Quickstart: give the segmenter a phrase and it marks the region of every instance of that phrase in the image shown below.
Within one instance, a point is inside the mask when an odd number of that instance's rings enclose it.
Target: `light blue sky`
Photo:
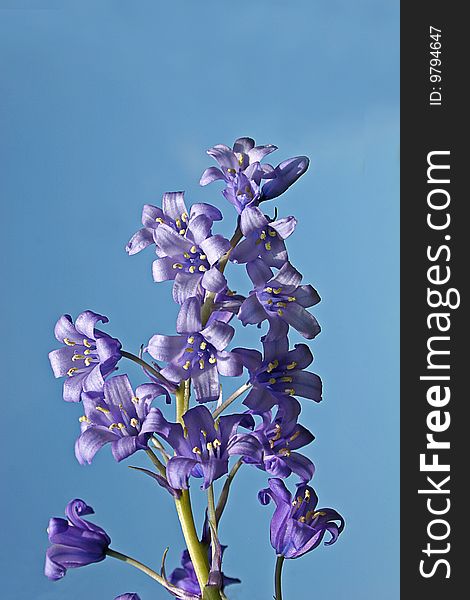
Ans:
[[[233,214],[216,187],[198,188],[199,173],[211,163],[204,150],[215,143],[232,143],[240,134],[280,146],[272,162],[302,153],[311,157],[311,170],[277,204],[280,214],[296,214],[300,223],[289,243],[291,260],[318,289],[323,301],[314,311],[324,330],[310,346],[326,388],[322,405],[304,403],[303,419],[317,436],[307,453],[318,466],[314,481],[323,505],[337,507],[347,518],[347,528],[340,542],[285,565],[285,597],[341,600],[397,600],[399,526],[398,431],[398,140],[398,1],[328,0],[214,2],[102,0],[0,2],[0,148],[2,216],[2,412],[2,593],[7,600],[111,600],[121,592],[138,591],[143,600],[163,598],[167,595],[143,575],[112,560],[69,573],[62,582],[49,583],[42,574],[48,517],[62,514],[67,500],[79,496],[95,507],[96,521],[110,532],[114,547],[158,568],[162,551],[169,544],[168,568],[176,566],[182,546],[170,499],[150,481],[114,462],[106,448],[91,467],[79,467],[72,454],[81,409],[61,401],[61,383],[52,379],[46,353],[57,345],[51,331],[58,315],[90,308],[110,316],[109,331],[134,351],[155,332],[172,333],[176,307],[170,303],[170,286],[151,283],[151,252],[128,258],[123,246],[139,225],[141,205],[158,202],[163,191],[186,189],[188,200],[213,202],[227,211],[222,231],[231,231]],[[243,578],[243,585],[229,591],[230,600],[271,598],[274,557],[267,537],[271,510],[257,505],[256,491],[266,483],[264,473],[244,468],[221,527],[222,542],[227,543],[226,573]],[[256,344],[256,329],[243,329],[235,344]],[[130,368],[134,383],[139,384],[140,373]],[[137,457],[126,464],[144,464]]]

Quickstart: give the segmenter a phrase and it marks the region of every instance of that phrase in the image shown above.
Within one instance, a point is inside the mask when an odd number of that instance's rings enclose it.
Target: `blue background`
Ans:
[[[348,527],[338,543],[285,564],[285,598],[389,600],[398,598],[399,477],[398,473],[398,2],[390,0],[262,1],[128,1],[0,1],[0,48],[1,96],[0,147],[2,215],[2,412],[1,433],[2,597],[14,600],[103,600],[128,591],[138,591],[143,600],[166,597],[166,593],[140,573],[111,559],[69,574],[59,583],[48,582],[42,574],[48,517],[62,515],[67,500],[81,496],[96,509],[95,521],[110,531],[114,547],[158,568],[163,549],[170,544],[167,568],[176,567],[183,544],[169,497],[149,480],[114,462],[107,447],[88,468],[77,465],[72,451],[82,408],[61,401],[61,382],[52,378],[47,359],[48,351],[57,346],[51,331],[58,315],[90,308],[110,316],[108,330],[134,351],[155,332],[172,333],[176,307],[170,302],[170,285],[155,285],[151,279],[152,251],[130,258],[123,252],[126,241],[139,226],[141,205],[159,202],[163,191],[186,189],[188,201],[210,201],[225,209],[224,234],[232,231],[234,214],[220,194],[220,184],[199,188],[199,175],[212,161],[203,151],[215,143],[232,143],[240,134],[280,146],[271,163],[302,153],[312,157],[310,171],[277,203],[281,215],[296,214],[300,224],[289,242],[291,260],[318,289],[323,301],[314,311],[324,330],[311,346],[326,389],[322,405],[304,404],[303,419],[318,437],[306,451],[318,466],[314,480],[322,506],[334,506],[345,515]],[[267,537],[271,509],[258,506],[255,492],[266,484],[264,472],[243,468],[221,527],[222,542],[229,544],[225,564],[226,574],[243,577],[243,584],[228,589],[229,598],[271,599],[274,556]],[[256,328],[241,330],[236,344],[256,345]],[[237,290],[247,291],[243,268],[231,269]],[[135,385],[141,381],[140,372],[129,367]],[[133,457],[126,464],[144,464],[144,457]]]

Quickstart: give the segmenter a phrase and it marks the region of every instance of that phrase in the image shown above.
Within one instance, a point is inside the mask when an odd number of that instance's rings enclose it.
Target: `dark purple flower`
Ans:
[[[65,512],[68,520],[60,518],[50,518],[48,530],[49,541],[53,544],[46,551],[45,574],[51,580],[61,579],[69,568],[75,568],[102,561],[106,556],[106,552],[111,541],[109,537],[103,529],[83,519],[83,516],[93,514],[94,510],[82,500],[76,499],[68,503]]]
[[[206,152],[217,161],[221,168],[211,167],[205,170],[199,183],[204,186],[216,180],[223,180],[226,184],[223,194],[228,201],[235,207],[238,213],[242,213],[245,206],[252,201],[260,201],[260,187],[261,180],[271,177],[274,172],[272,165],[263,165],[259,162],[267,155],[278,148],[272,145],[256,146],[253,139],[247,137],[236,140],[232,149],[222,144],[216,145]]]
[[[245,462],[254,464],[259,468],[276,477],[286,478],[293,472],[297,474],[303,482],[307,482],[312,478],[315,470],[313,463],[306,457],[294,451],[310,443],[314,438],[313,434],[297,422],[301,410],[300,405],[296,400],[292,399],[288,402],[284,402],[278,407],[276,416],[273,418],[271,411],[264,413],[262,423],[253,431],[252,435],[257,438],[263,448],[263,460],[259,463],[253,463],[249,457],[245,459]]]
[[[296,344],[293,350],[289,350],[289,342],[286,336],[277,340],[276,343],[264,342],[264,357],[256,350],[240,348],[233,349],[233,353],[238,355],[249,372],[252,388],[243,403],[257,413],[264,413],[273,407],[292,400],[291,396],[305,397],[319,403],[322,398],[322,383],[319,375],[303,370],[313,362],[312,353],[306,344]]]
[[[275,168],[271,178],[263,186],[261,191],[262,199],[267,200],[274,199],[283,193],[305,173],[309,165],[309,159],[304,156],[299,157],[294,157],[282,162]]]
[[[141,600],[140,597],[137,593],[128,593],[120,595],[119,596],[114,599],[116,600]]]
[[[282,480],[276,478],[268,479],[269,487],[260,491],[258,497],[262,505],[267,505],[272,500],[276,503],[276,508],[271,521],[271,543],[277,554],[288,559],[297,558],[317,547],[321,542],[326,532],[331,535],[324,545],[330,545],[334,543],[344,528],[344,518],[332,508],[317,508],[318,499],[314,489],[304,483],[298,484],[294,500]]]
[[[294,231],[297,221],[293,216],[277,220],[270,221],[256,205],[248,205],[243,211],[240,218],[240,228],[245,237],[232,251],[229,259],[236,263],[244,263],[253,261],[259,257],[266,265],[280,268],[289,259],[284,241]]]
[[[188,551],[184,550],[182,554],[181,561],[182,566],[173,570],[169,577],[169,582],[189,594],[200,597],[200,590],[199,585],[193,565]],[[240,579],[229,577],[223,573],[221,574],[222,580],[222,591],[229,585],[240,583]],[[212,552],[210,545],[208,551],[209,561],[211,560]],[[227,546],[222,546],[221,549],[222,555]]]
[[[82,392],[97,392],[102,390],[104,383],[104,378],[114,370],[121,356],[121,342],[94,327],[99,320],[107,324],[108,318],[88,310],[79,314],[74,324],[70,315],[63,315],[57,322],[54,330],[55,338],[66,346],[49,353],[49,358],[55,377],[68,377],[64,384],[63,395],[64,400],[78,403]]]
[[[184,430],[180,423],[172,423],[167,421],[157,408],[160,420],[157,432],[175,451],[175,455],[170,458],[167,464],[167,481],[173,489],[187,489],[189,476],[204,478],[202,488],[207,489],[213,481],[219,478],[228,472],[228,464],[230,456],[237,455],[250,457],[254,462],[261,460],[262,450],[258,441],[249,434],[237,434],[238,426],[253,428],[254,424],[253,418],[247,414],[235,414],[219,417],[215,422],[210,411],[204,406],[197,406],[188,410],[182,417],[185,425]]]
[[[161,370],[161,374],[171,382],[179,382],[190,378],[196,394],[197,402],[208,402],[218,400],[220,393],[219,374],[229,376],[237,376],[241,375],[243,368],[239,357],[224,350],[234,335],[234,330],[229,324],[211,317],[204,329],[201,322],[201,301],[195,297],[191,297],[182,304],[178,317],[176,329],[180,336],[154,335],[149,341],[147,350],[152,357],[157,360],[165,361],[169,364]]]
[[[146,449],[148,440],[155,431],[155,427],[159,421],[155,408],[151,407],[151,403],[156,397],[168,394],[161,385],[152,383],[139,386],[134,393],[127,375],[121,375],[110,378],[106,381],[102,392],[83,393],[84,416],[80,418],[82,432],[75,445],[75,452],[77,459],[81,464],[90,463],[97,452],[107,443],[111,443],[113,456],[116,460],[120,461],[141,449]]]
[[[300,285],[302,278],[301,274],[288,262],[283,265],[275,277],[271,269],[260,259],[256,260],[247,264],[247,271],[255,287],[241,307],[238,316],[244,325],[251,324],[260,324],[263,320],[268,319],[270,326],[268,334],[264,337],[264,341],[273,341],[286,336],[290,325],[308,339],[314,338],[320,331],[320,327],[316,319],[305,308],[313,306],[320,301],[319,295],[311,285]]]

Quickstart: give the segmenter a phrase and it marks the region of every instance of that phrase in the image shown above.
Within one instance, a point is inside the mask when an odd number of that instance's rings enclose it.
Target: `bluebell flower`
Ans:
[[[190,378],[195,392],[197,401],[203,403],[218,400],[220,393],[219,375],[239,376],[243,369],[239,356],[225,350],[234,335],[234,329],[224,321],[217,320],[217,313],[211,316],[204,328],[201,324],[201,303],[198,298],[193,297],[186,300],[181,307],[177,321],[177,336],[155,335],[151,338],[146,349],[154,359],[168,362],[167,366],[160,371],[167,380],[176,383]]]
[[[251,463],[275,477],[287,478],[294,472],[302,481],[307,482],[313,477],[315,468],[311,460],[296,451],[313,441],[314,437],[310,431],[297,422],[301,410],[300,405],[294,398],[289,401],[280,403],[275,416],[269,411],[262,414],[262,423],[251,433],[260,443],[263,448],[262,462],[255,463],[250,457],[245,458],[244,462]]]
[[[280,268],[287,262],[288,256],[284,240],[292,234],[297,223],[296,219],[292,216],[276,220],[269,220],[256,205],[248,205],[243,211],[240,218],[240,228],[245,238],[231,251],[230,260],[236,263],[245,263],[253,261],[259,257],[266,265]]]
[[[258,441],[248,433],[244,434],[236,433],[239,426],[253,428],[254,424],[253,418],[246,414],[235,414],[219,417],[215,422],[210,411],[204,406],[197,406],[190,409],[183,415],[184,430],[180,423],[172,423],[166,420],[162,413],[157,409],[161,422],[156,426],[157,434],[165,440],[175,451],[175,455],[170,458],[166,467],[167,481],[173,489],[187,489],[189,485],[188,480],[190,476],[203,478],[202,489],[207,489],[211,483],[228,472],[229,458],[234,455],[247,456],[256,462],[262,459],[262,449]]]
[[[64,400],[71,402],[79,402],[82,392],[97,392],[102,390],[105,377],[115,370],[117,362],[121,359],[121,343],[116,339],[101,331],[94,326],[100,321],[107,324],[108,318],[88,310],[81,313],[77,318],[74,324],[70,315],[63,315],[57,322],[54,330],[55,338],[65,346],[49,353],[49,359],[55,377],[67,377],[64,385],[63,394]]]
[[[327,532],[330,536],[324,545],[332,545],[338,538],[344,527],[344,519],[338,512],[330,508],[317,508],[318,498],[313,488],[303,483],[298,484],[296,493],[293,498],[281,479],[274,478],[268,480],[269,487],[260,491],[258,497],[262,505],[267,505],[272,500],[276,503],[276,508],[271,521],[271,544],[278,555],[288,559],[293,559],[301,556],[319,546]]]
[[[49,522],[48,531],[49,540],[51,544],[46,553],[45,574],[49,579],[56,580],[61,579],[69,568],[75,568],[102,561],[105,557],[111,541],[105,531],[96,525],[81,517],[95,513],[83,500],[76,499],[67,503],[66,512],[67,520],[60,518],[51,518]]]
[[[275,343],[263,342],[264,356],[257,350],[241,348],[235,348],[232,352],[238,355],[249,372],[252,388],[243,403],[254,412],[261,414],[270,410],[273,406],[282,404],[291,400],[293,396],[303,397],[320,403],[322,397],[322,383],[319,376],[304,370],[313,362],[313,356],[307,344],[297,344],[290,351],[288,337],[281,337]]]
[[[97,452],[106,444],[110,443],[113,455],[117,461],[121,461],[141,449],[146,449],[148,440],[155,431],[158,420],[156,409],[150,405],[157,396],[167,396],[167,392],[161,385],[153,383],[144,384],[136,388],[135,393],[126,374],[112,377],[105,382],[102,392],[83,393],[84,414],[80,419],[82,432],[75,445],[75,453],[78,461],[82,464],[91,462]]]
[[[316,319],[305,309],[318,303],[321,299],[315,289],[310,285],[301,285],[302,276],[289,262],[285,263],[274,277],[270,268],[259,258],[247,264],[247,271],[254,285],[254,289],[243,303],[240,309],[238,316],[244,325],[251,324],[258,324],[267,319],[270,325],[269,333],[264,337],[264,341],[272,341],[286,336],[290,325],[307,339],[313,339],[320,331],[320,327]]]

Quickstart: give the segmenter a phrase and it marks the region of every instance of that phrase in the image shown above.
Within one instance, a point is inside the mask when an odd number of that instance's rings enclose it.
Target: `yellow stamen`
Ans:
[[[296,297],[292,296],[289,296],[288,299],[289,302],[294,302],[296,301]]]
[[[123,429],[125,429],[125,425],[123,423],[119,422],[117,425],[118,428],[122,430]]]
[[[196,446],[192,449],[192,452],[199,455],[201,454],[201,450]]]
[[[278,313],[279,316],[283,316],[284,313],[282,309],[278,309],[277,313]]]
[[[265,244],[265,248],[267,251],[271,251],[271,244],[272,243],[268,242],[266,243]]]
[[[89,355],[93,352],[89,349],[86,349],[84,352],[84,355]]]
[[[284,308],[288,305],[286,303],[282,302],[277,302],[276,305],[278,307]]]
[[[205,364],[204,359],[199,359],[199,362],[200,370],[203,370],[205,366]]]
[[[300,434],[301,433],[300,429],[296,431],[289,439],[290,442],[291,440],[291,442],[295,440]]]
[[[260,239],[262,240],[266,239],[266,232],[264,231],[262,231],[260,235]]]
[[[78,368],[74,367],[70,368],[67,372],[67,374],[70,378],[77,370],[78,372]]]
[[[179,232],[180,235],[184,235],[186,231],[184,230],[186,229],[180,229]]]
[[[209,359],[209,363],[211,364],[215,364],[217,361],[217,359],[213,356],[212,355]]]
[[[180,219],[176,219],[175,222],[176,225],[179,230],[181,227],[181,221]]]
[[[83,340],[83,345],[88,348],[91,348],[92,346],[92,345],[86,338],[84,339]]]
[[[89,418],[85,415],[84,415],[80,417],[79,418],[79,422],[90,422]]]
[[[134,396],[131,399],[134,404],[138,404],[140,400],[138,397]]]
[[[190,368],[191,364],[192,363],[188,360],[183,366],[183,369],[188,370]]]
[[[187,213],[183,213],[181,216],[181,220],[184,222],[186,222],[188,219],[188,215]]]
[[[276,231],[275,231],[271,229],[268,232],[270,237],[276,237],[277,235]]]
[[[194,336],[190,336],[187,338],[187,342],[190,344],[193,344],[195,339]]]
[[[184,350],[188,353],[193,353],[194,351],[195,350],[191,347],[188,347]]]
[[[200,254],[200,259],[202,260],[206,260],[207,256],[204,254]]]
[[[271,287],[267,287],[263,289],[265,290],[264,291],[269,293],[273,293],[273,288]]]
[[[188,252],[184,252],[183,255],[186,259],[189,259],[190,258],[190,254]]]
[[[214,448],[220,447],[221,445],[221,441],[216,438],[213,443]]]
[[[295,361],[294,361],[289,364],[288,364],[286,368],[288,369],[286,370],[291,370],[295,369],[298,363]]]
[[[111,423],[113,424],[109,425],[108,429],[112,430],[118,427],[118,424],[116,423]]]
[[[285,376],[281,378],[281,382],[291,383],[293,380],[293,378],[289,376]]]
[[[194,244],[190,249],[190,252],[194,254],[197,252],[197,248]]]
[[[180,263],[174,263],[172,267],[174,268],[172,269],[182,269],[183,267],[184,266]]]
[[[283,448],[278,451],[278,455],[288,457],[291,455],[291,451],[287,448]]]
[[[161,224],[165,223],[164,222],[164,220],[160,217],[158,217],[154,220],[157,222]]]
[[[66,338],[63,339],[63,342],[68,346],[75,346],[76,344],[77,343],[73,341],[66,337]]]
[[[203,340],[200,344],[200,348],[201,350],[205,350],[207,346],[207,343],[204,341]]]
[[[282,287],[280,287],[276,289],[273,289],[273,293],[276,294],[276,295],[281,293],[282,289]]]
[[[200,265],[199,267],[199,271],[202,272],[203,272],[207,271],[206,267],[204,265]]]
[[[192,264],[189,268],[189,272],[193,274],[194,272],[195,274],[196,269],[197,268],[193,265]]]
[[[81,354],[74,354],[72,357],[72,361],[83,360],[85,359],[85,356]]]
[[[308,502],[310,499],[310,492],[307,488],[305,491],[304,497],[306,502]]]
[[[270,385],[274,385],[276,383],[276,379],[274,378],[270,378],[268,381],[268,382]]]
[[[273,362],[269,362],[268,365],[267,369],[266,369],[268,373],[271,373],[274,369],[278,367],[279,363],[279,362],[276,358]]]
[[[238,158],[238,162],[241,167],[243,164],[244,158],[242,154],[240,154],[240,156]]]
[[[293,388],[287,388],[283,391],[286,393],[290,395],[295,395],[295,389]]]
[[[89,365],[93,363],[93,358],[89,356],[87,356],[84,361],[85,366],[91,366]]]
[[[137,428],[137,427],[139,423],[138,419],[134,418],[133,417],[130,421],[130,425],[135,428]]]
[[[97,406],[96,409],[97,410],[105,414],[109,414],[110,412],[111,411],[103,407],[99,406]]]

